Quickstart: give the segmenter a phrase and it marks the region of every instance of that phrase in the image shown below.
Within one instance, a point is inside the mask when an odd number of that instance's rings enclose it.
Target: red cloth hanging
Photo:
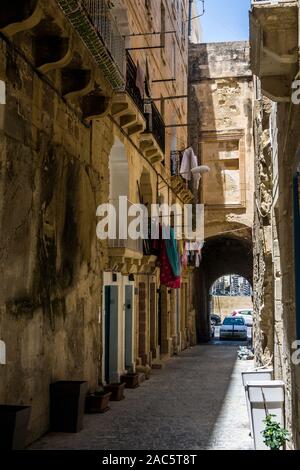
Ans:
[[[164,285],[172,289],[179,289],[181,286],[181,276],[174,276],[172,268],[167,255],[166,245],[165,241],[162,237],[162,231],[160,225],[159,232],[159,236],[160,236],[159,240],[153,240],[154,248],[159,250],[158,256],[160,268],[160,281],[161,285]]]

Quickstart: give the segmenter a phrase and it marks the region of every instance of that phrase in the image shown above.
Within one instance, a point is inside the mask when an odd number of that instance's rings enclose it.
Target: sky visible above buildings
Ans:
[[[201,18],[202,32],[202,42],[217,42],[230,41],[249,40],[249,17],[248,12],[251,4],[251,0],[205,0],[205,15]],[[199,0],[195,0],[198,8],[201,13],[201,8],[202,2]]]

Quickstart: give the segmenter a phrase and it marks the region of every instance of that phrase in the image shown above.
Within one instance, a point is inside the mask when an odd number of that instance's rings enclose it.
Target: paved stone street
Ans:
[[[83,431],[77,434],[50,433],[32,445],[30,449],[87,449],[130,450],[137,449],[160,450],[241,449],[253,449],[252,441],[249,435],[248,420],[241,378],[241,371],[252,367],[252,361],[238,361],[236,352],[239,346],[227,344],[197,346],[182,353],[168,362],[163,370],[155,370],[150,380],[143,383],[135,390],[126,390],[126,399],[121,402],[113,402],[108,413],[100,415],[85,415]]]

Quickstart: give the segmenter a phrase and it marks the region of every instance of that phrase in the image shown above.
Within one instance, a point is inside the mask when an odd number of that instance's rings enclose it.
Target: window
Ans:
[[[243,185],[242,175],[240,169],[240,141],[234,138],[225,140],[220,139],[216,140],[210,139],[202,143],[202,155],[205,155],[205,162],[211,169],[210,173],[203,182],[203,195],[205,203],[211,205],[217,205],[221,207],[223,205],[238,205],[242,204],[242,193]]]
[[[242,315],[252,316],[252,311],[250,310],[241,310],[240,313]]]
[[[234,325],[241,326],[245,325],[245,321],[241,318],[225,318],[223,322],[223,325]]]

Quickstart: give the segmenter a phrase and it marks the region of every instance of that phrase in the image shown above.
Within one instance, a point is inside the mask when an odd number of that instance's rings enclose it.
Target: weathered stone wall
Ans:
[[[284,380],[286,389],[286,425],[294,437],[288,446],[299,448],[299,366],[292,363],[291,356],[293,351],[292,345],[296,338],[295,279],[294,243],[293,208],[293,177],[299,140],[296,129],[299,125],[300,114],[297,107],[291,107],[287,104],[279,103],[275,105],[265,97],[256,103],[257,109],[255,122],[256,138],[256,193],[257,206],[254,222],[254,302],[255,317],[254,334],[256,360],[258,365],[269,363],[274,364],[275,378]]]
[[[299,367],[291,361],[292,345],[296,338],[295,266],[294,242],[298,244],[298,240],[294,240],[293,175],[297,162],[297,153],[300,145],[299,136],[300,111],[298,106],[290,106],[289,104],[279,103],[277,109],[278,145],[278,196],[274,201],[273,225],[274,263],[274,276],[275,288],[274,292],[275,306],[275,325],[274,346],[275,350],[274,363],[276,375],[284,380],[286,385],[286,415],[288,428],[293,430],[294,442],[290,444],[300,447],[300,434],[299,409],[300,397],[299,388],[300,380]]]
[[[191,138],[202,164],[210,166],[211,172],[203,178],[202,191],[202,201],[206,204],[205,219],[205,237],[213,236],[225,230],[240,228],[242,224],[251,227],[253,210],[253,151],[252,128],[252,109],[253,93],[252,74],[249,68],[249,46],[247,42],[200,44],[190,46],[190,70],[189,74],[190,90],[190,112],[191,118],[195,111],[198,120],[194,116],[195,125],[190,130]]]
[[[263,236],[265,231],[272,232],[265,237],[272,245],[265,247],[256,239],[255,247],[258,260],[256,264],[257,289],[256,308],[261,314],[257,326],[257,352],[258,360],[264,361],[263,350],[267,346],[273,355],[273,362],[276,378],[284,379],[286,391],[286,424],[293,437],[288,447],[300,449],[300,433],[299,410],[300,397],[299,388],[299,366],[292,362],[293,343],[297,337],[296,325],[299,321],[298,288],[299,281],[294,275],[299,266],[297,250],[299,238],[294,206],[298,198],[294,191],[294,184],[299,174],[299,133],[300,111],[294,92],[299,69],[299,2],[278,2],[274,5],[267,2],[258,2],[251,7],[250,18],[251,66],[253,73],[259,77],[263,94],[273,101],[271,111],[267,109],[263,119],[268,120],[260,129],[259,142],[261,148],[258,163],[264,164],[261,173],[256,175],[257,188],[261,183],[262,191],[268,197],[262,200],[261,209],[263,213],[270,207],[268,190],[266,192],[266,182],[272,172],[271,210],[267,210],[268,217],[255,217],[255,237]],[[268,166],[270,147],[272,156],[271,172]],[[270,59],[270,55],[277,56],[276,61]],[[271,131],[268,137],[269,122]],[[268,291],[272,297],[270,302]]]
[[[190,44],[189,57],[189,123],[189,140],[198,156],[199,164],[210,166],[210,173],[202,176],[200,187],[200,200],[205,206],[205,245],[203,251],[203,265],[196,277],[199,288],[198,311],[200,325],[198,334],[206,341],[209,337],[210,332],[208,314],[208,293],[212,283],[219,277],[219,270],[224,274],[245,274],[252,283],[251,231],[253,220],[254,156],[252,129],[253,107],[253,84],[249,61],[249,44],[245,42]],[[240,264],[234,259],[239,248],[246,255]],[[221,245],[227,261],[220,257]],[[238,249],[235,240],[241,245]]]
[[[101,200],[102,183],[105,175],[101,168],[101,159],[108,155],[111,144],[111,125],[105,120],[92,137],[98,142],[92,142],[91,128],[83,124],[76,113],[58,94],[51,86],[40,78],[26,61],[1,40],[0,48],[1,78],[6,84],[6,102],[0,134],[1,157],[0,215],[1,219],[0,268],[3,273],[0,290],[1,315],[0,320],[1,339],[5,341],[7,349],[7,364],[0,369],[0,401],[6,403],[23,403],[33,406],[28,438],[30,442],[48,429],[49,383],[59,379],[87,380],[91,388],[96,388],[100,374],[100,334],[98,320],[101,301],[101,272],[105,257],[96,241],[96,208]],[[24,34],[20,38],[30,50],[30,37]],[[93,154],[91,141],[97,148],[97,160]]]
[[[274,285],[273,280],[272,235],[271,225],[272,221],[272,201],[273,181],[272,158],[270,135],[270,127],[269,123],[271,108],[271,102],[266,98],[260,98],[255,103],[254,127],[255,143],[255,211],[254,216],[253,239],[254,281],[254,344],[256,361],[258,365],[269,363],[273,356],[274,352],[273,337],[274,339],[274,302],[273,293]],[[259,88],[259,81],[257,85]]]

